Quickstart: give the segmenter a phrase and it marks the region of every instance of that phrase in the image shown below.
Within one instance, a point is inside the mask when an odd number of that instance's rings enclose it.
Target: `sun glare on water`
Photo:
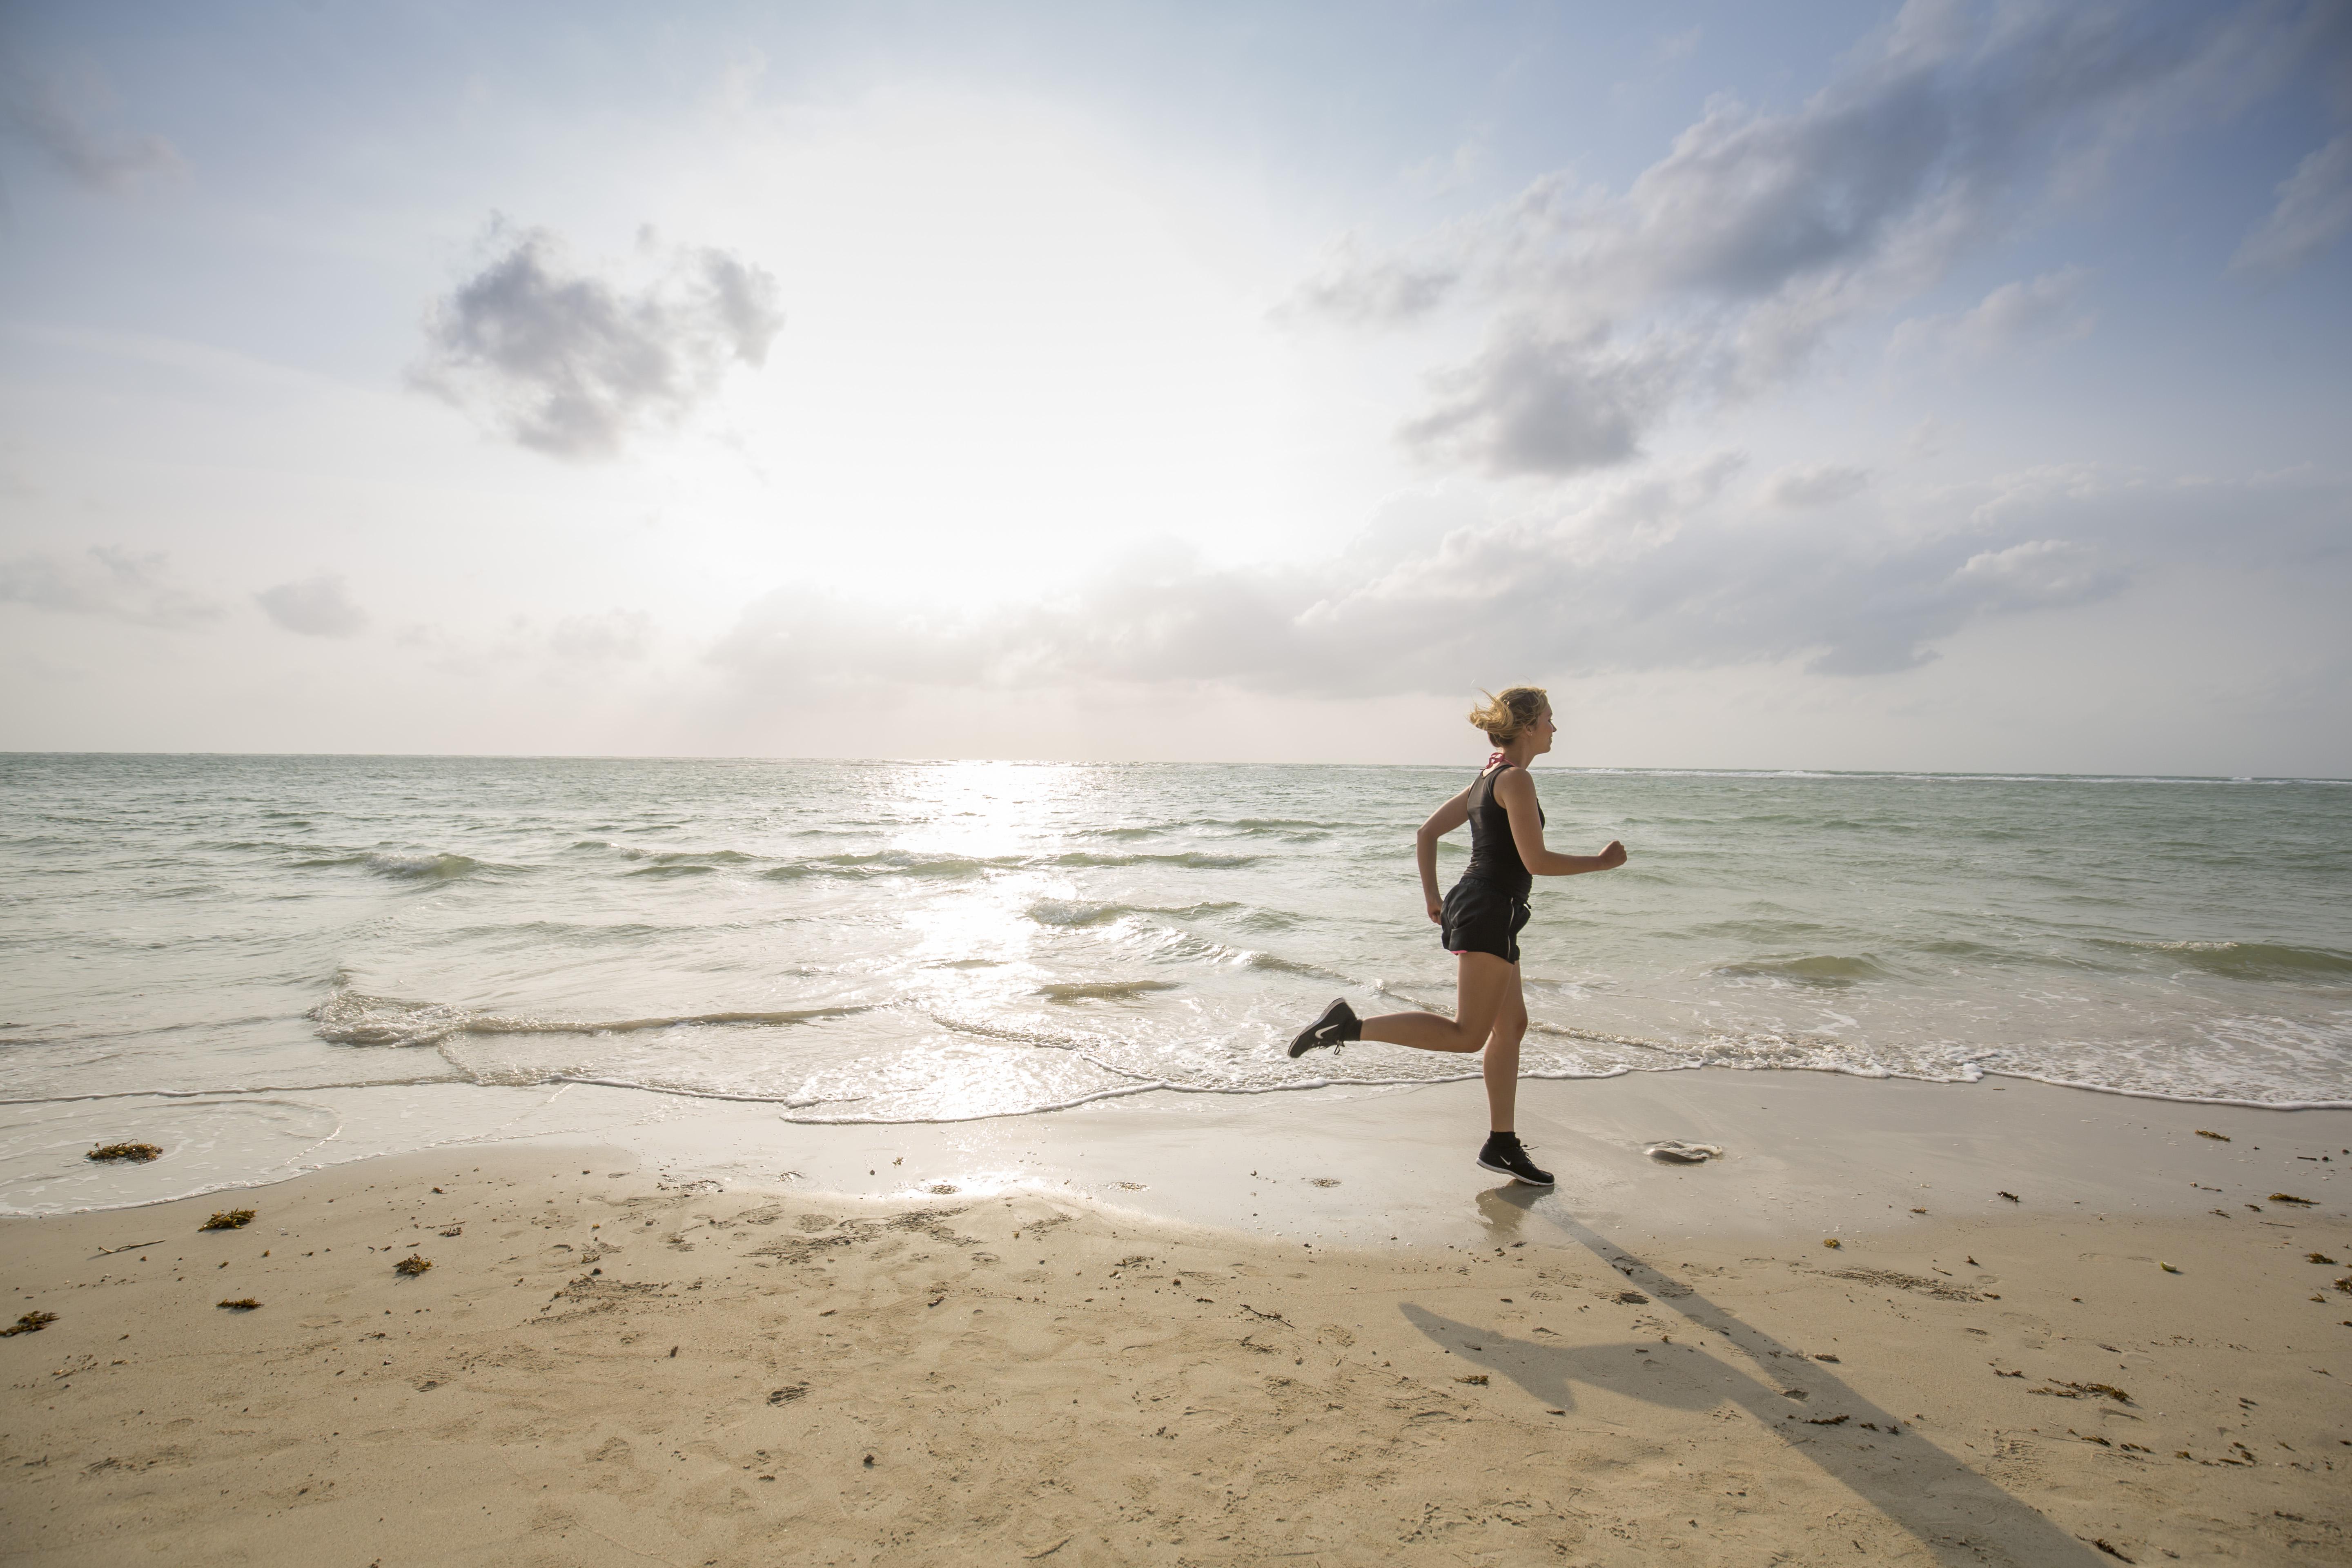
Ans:
[[[931,874],[932,896],[906,901],[901,919],[917,938],[910,963],[938,971],[940,995],[973,998],[973,993],[1026,989],[1037,984],[1032,956],[1047,930],[1029,915],[1043,900],[1069,898],[1076,890],[1068,878],[1045,862],[1075,826],[1087,769],[997,762],[963,762],[908,767],[895,773],[904,826],[892,836],[890,854]]]

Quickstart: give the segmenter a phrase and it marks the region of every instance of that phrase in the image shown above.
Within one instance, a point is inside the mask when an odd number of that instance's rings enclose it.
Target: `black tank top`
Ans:
[[[1475,879],[1500,886],[1524,900],[1533,882],[1512,837],[1507,809],[1494,798],[1495,782],[1504,771],[1514,765],[1507,762],[1487,772],[1474,784],[1468,805],[1472,840],[1471,857],[1463,873],[1464,879]],[[1545,816],[1538,806],[1539,823]]]

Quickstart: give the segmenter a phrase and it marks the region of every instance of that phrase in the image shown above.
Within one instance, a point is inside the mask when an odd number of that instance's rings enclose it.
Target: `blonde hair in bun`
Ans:
[[[1549,700],[1545,689],[1516,685],[1497,693],[1485,693],[1486,701],[1468,714],[1469,723],[1484,732],[1497,747],[1507,745],[1535,722]]]

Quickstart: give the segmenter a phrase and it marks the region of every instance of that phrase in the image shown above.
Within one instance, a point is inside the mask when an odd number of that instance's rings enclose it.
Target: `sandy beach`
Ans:
[[[0,1493],[6,1562],[345,1564],[887,1563],[2341,1563],[2352,1560],[2345,1470],[2352,1462],[2352,1232],[2341,1190],[2352,1112],[2266,1112],[2134,1100],[2026,1084],[1924,1085],[1787,1074],[1702,1073],[1527,1087],[1527,1136],[1563,1177],[1554,1194],[1492,1184],[1459,1148],[1476,1088],[1199,1103],[1167,1095],[1055,1117],[919,1128],[803,1128],[754,1120],[659,1123],[630,1144],[495,1143],[366,1160],[241,1193],[5,1223],[9,1311],[56,1317],[6,1341]],[[1667,1135],[1722,1143],[1721,1162],[1674,1168],[1643,1157],[1642,1141]],[[241,1229],[198,1228],[233,1206],[256,1211]]]

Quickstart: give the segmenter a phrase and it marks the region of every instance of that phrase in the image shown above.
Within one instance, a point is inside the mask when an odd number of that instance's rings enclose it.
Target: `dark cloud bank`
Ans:
[[[788,589],[755,602],[714,648],[712,658],[771,692],[878,684],[1022,688],[1086,681],[1213,683],[1264,692],[1341,696],[1444,690],[1529,676],[1804,659],[1821,674],[1863,676],[1903,670],[1934,658],[1934,645],[1977,620],[2106,598],[2144,573],[2181,565],[2341,570],[2352,501],[2341,485],[2297,479],[2247,484],[2126,481],[2066,468],[1943,494],[1873,500],[1849,469],[1750,484],[1734,458],[1669,473],[1623,479],[1578,502],[1452,533],[1383,562],[1356,556],[1291,572],[1215,570],[1184,558],[1135,563],[1056,601],[976,619],[896,614]]]
[[[559,239],[545,230],[513,231],[500,225],[491,228],[488,264],[430,310],[425,356],[411,374],[415,384],[484,414],[523,446],[567,458],[611,458],[639,432],[675,423],[714,395],[730,363],[760,366],[782,323],[772,277],[715,247],[663,251],[647,237],[640,248],[659,264],[663,276],[635,290],[567,264]]]

